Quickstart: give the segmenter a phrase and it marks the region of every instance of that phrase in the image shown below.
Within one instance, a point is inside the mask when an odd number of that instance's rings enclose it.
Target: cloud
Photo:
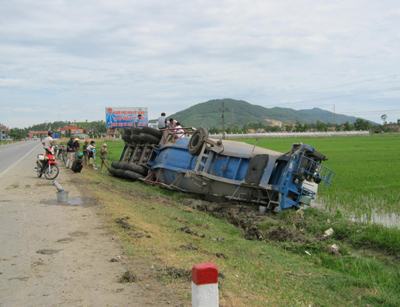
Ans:
[[[0,121],[12,125],[25,125],[46,120],[103,118],[104,106],[109,105],[137,105],[149,107],[151,116],[155,116],[162,110],[171,113],[206,99],[225,97],[244,99],[265,106],[286,106],[295,108],[336,106],[337,112],[344,111],[363,116],[362,111],[384,109],[399,97],[399,91],[391,90],[398,82],[400,35],[398,31],[400,4],[395,0],[373,1],[354,0],[346,1],[313,1],[309,0],[289,1],[256,0],[251,2],[240,0],[208,1],[159,1],[53,0],[39,1],[17,0],[3,3],[0,12],[0,106],[2,110],[9,105],[22,107],[33,105],[31,116],[22,119],[12,111],[0,111]],[[58,106],[54,110],[50,108],[45,112],[35,112],[50,105]],[[379,118],[374,112],[366,115],[371,119]]]

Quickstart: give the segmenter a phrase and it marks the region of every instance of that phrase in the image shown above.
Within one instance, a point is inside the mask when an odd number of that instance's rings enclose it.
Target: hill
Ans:
[[[297,122],[306,123],[315,123],[319,121],[327,123],[333,123],[342,124],[346,122],[353,123],[356,121],[356,117],[338,114],[318,108],[300,110],[296,110],[289,108],[283,108],[279,107],[267,108],[258,105],[254,105],[242,100],[226,99],[216,99],[194,105],[182,111],[176,113],[170,116],[182,122],[184,125],[198,127],[200,126],[208,128],[221,126],[221,116],[222,104],[224,103],[226,127],[233,126],[242,126],[249,123],[261,122],[266,124],[274,122],[293,123]]]

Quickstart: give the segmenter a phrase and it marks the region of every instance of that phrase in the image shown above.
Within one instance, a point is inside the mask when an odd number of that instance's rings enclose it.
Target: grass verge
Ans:
[[[275,216],[269,215],[260,217],[253,212],[245,215],[255,217],[241,221],[241,215],[234,215],[234,223],[231,213],[224,214],[213,208],[213,204],[194,199],[189,195],[165,190],[138,182],[130,182],[92,171],[85,171],[80,183],[87,193],[93,195],[103,206],[105,219],[122,243],[127,254],[142,257],[158,264],[160,272],[168,272],[159,276],[162,281],[190,301],[190,284],[188,271],[194,263],[209,261],[215,262],[222,272],[220,285],[222,306],[252,306],[281,305],[300,306],[377,305],[400,306],[400,268],[399,264],[400,240],[400,231],[381,227],[364,225],[348,222],[339,213],[335,216],[315,210],[289,211]],[[255,227],[259,235],[257,240],[246,240],[247,233]],[[328,250],[333,243],[341,247],[337,256]],[[332,227],[335,233],[329,238],[323,238],[323,232]],[[125,227],[117,220],[122,218],[129,226]],[[238,204],[230,204],[233,209]],[[197,207],[204,211],[193,209]]]

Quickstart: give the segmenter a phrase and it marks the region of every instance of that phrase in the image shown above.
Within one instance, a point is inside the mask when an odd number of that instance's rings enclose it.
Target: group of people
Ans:
[[[85,141],[82,146],[82,151],[81,146],[78,138],[71,137],[67,144],[67,149],[66,147],[67,155],[66,168],[73,168],[74,162],[75,161],[83,160],[83,165],[91,167],[96,169],[95,159],[97,150],[96,149],[96,144],[93,140],[89,142]],[[101,146],[100,153],[101,164],[100,168],[102,169],[105,164],[105,159],[106,161],[108,155],[108,151],[107,144],[105,143]]]
[[[160,130],[164,132],[163,133],[162,143],[165,143],[169,141],[175,141],[185,136],[185,132],[180,122],[172,118],[167,119],[166,114],[165,112],[162,112],[160,117],[158,118],[158,122],[157,122],[159,131]]]

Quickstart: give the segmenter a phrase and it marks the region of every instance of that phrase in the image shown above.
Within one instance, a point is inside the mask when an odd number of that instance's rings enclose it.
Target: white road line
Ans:
[[[23,156],[0,173],[0,177],[1,177],[8,171],[21,161],[24,159],[34,151],[40,144],[40,143],[35,146],[28,152]]]

